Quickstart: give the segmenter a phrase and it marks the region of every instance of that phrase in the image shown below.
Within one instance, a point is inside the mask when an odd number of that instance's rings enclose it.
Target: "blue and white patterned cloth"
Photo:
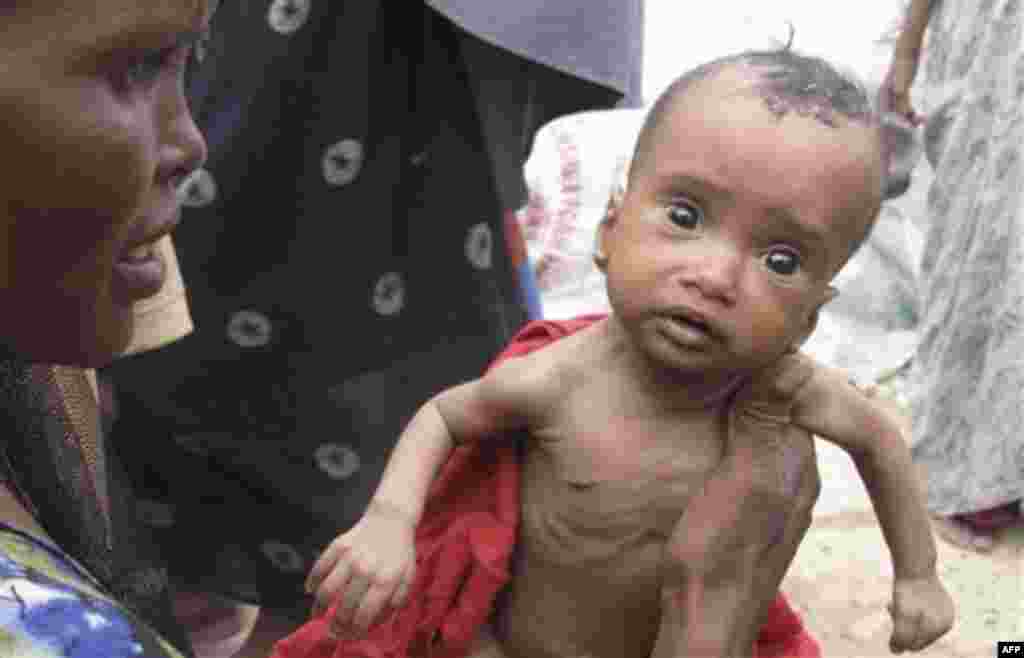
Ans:
[[[60,550],[42,540],[0,523],[0,657],[9,658],[183,658],[180,654],[105,592],[89,574]]]

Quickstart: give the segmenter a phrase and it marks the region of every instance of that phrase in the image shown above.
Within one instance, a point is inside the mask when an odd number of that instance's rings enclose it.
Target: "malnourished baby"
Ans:
[[[525,658],[677,656],[751,656],[754,637],[809,521],[792,523],[785,507],[807,482],[799,465],[813,462],[812,434],[839,445],[852,456],[871,496],[894,561],[893,650],[922,649],[952,627],[954,605],[936,575],[936,550],[907,447],[893,418],[845,379],[797,352],[816,324],[818,310],[836,294],[829,282],[869,233],[880,208],[883,182],[880,126],[862,87],[819,59],[785,51],[746,53],[713,61],[680,77],[655,104],[641,132],[624,193],[613,199],[599,231],[596,261],[606,275],[612,314],[535,352],[502,362],[481,378],[446,390],[425,404],[404,430],[366,515],[327,549],[310,574],[310,585],[324,606],[342,596],[335,624],[345,632],[362,632],[387,609],[402,606],[415,572],[414,534],[432,480],[455,445],[525,429],[520,535],[507,597],[473,654]],[[763,443],[727,446],[734,423],[766,424]]]

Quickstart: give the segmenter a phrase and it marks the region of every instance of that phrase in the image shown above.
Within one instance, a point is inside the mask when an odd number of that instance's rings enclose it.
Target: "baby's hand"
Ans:
[[[936,575],[923,578],[897,578],[894,584],[893,600],[889,610],[894,626],[889,648],[895,653],[900,653],[906,650],[919,651],[928,646],[951,629],[954,621],[955,611],[952,599]]]
[[[342,596],[331,623],[331,631],[338,636],[349,636],[366,631],[378,618],[385,608],[395,609],[404,604],[415,575],[414,521],[398,511],[372,502],[365,515],[354,527],[334,540],[315,563],[306,581],[306,592],[315,593],[314,617]]]

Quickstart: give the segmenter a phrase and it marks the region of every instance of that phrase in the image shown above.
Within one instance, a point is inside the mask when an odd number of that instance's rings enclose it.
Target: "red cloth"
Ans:
[[[509,566],[519,521],[519,460],[514,441],[478,441],[456,448],[431,488],[423,519],[416,533],[417,572],[406,606],[371,628],[363,640],[330,640],[327,621],[334,612],[334,606],[275,645],[271,658],[410,658],[427,654],[424,648],[433,645],[428,655],[438,658],[463,658],[468,652],[480,628],[490,616],[497,593],[509,579]],[[800,619],[781,594],[774,600],[755,646],[756,658],[820,658],[820,647],[805,630]],[[491,365],[533,351],[589,325],[603,316],[585,316],[569,321],[539,321],[529,323]]]

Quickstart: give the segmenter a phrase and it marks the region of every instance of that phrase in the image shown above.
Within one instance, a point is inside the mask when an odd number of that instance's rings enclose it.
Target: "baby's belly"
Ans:
[[[546,454],[534,452],[527,458],[523,471],[522,525],[508,601],[497,622],[496,632],[509,658],[632,658],[649,655],[654,645],[660,619],[660,565],[663,549],[692,493],[698,490],[707,474],[708,464],[665,464],[623,473],[618,477],[585,484],[586,477],[567,472]]]

